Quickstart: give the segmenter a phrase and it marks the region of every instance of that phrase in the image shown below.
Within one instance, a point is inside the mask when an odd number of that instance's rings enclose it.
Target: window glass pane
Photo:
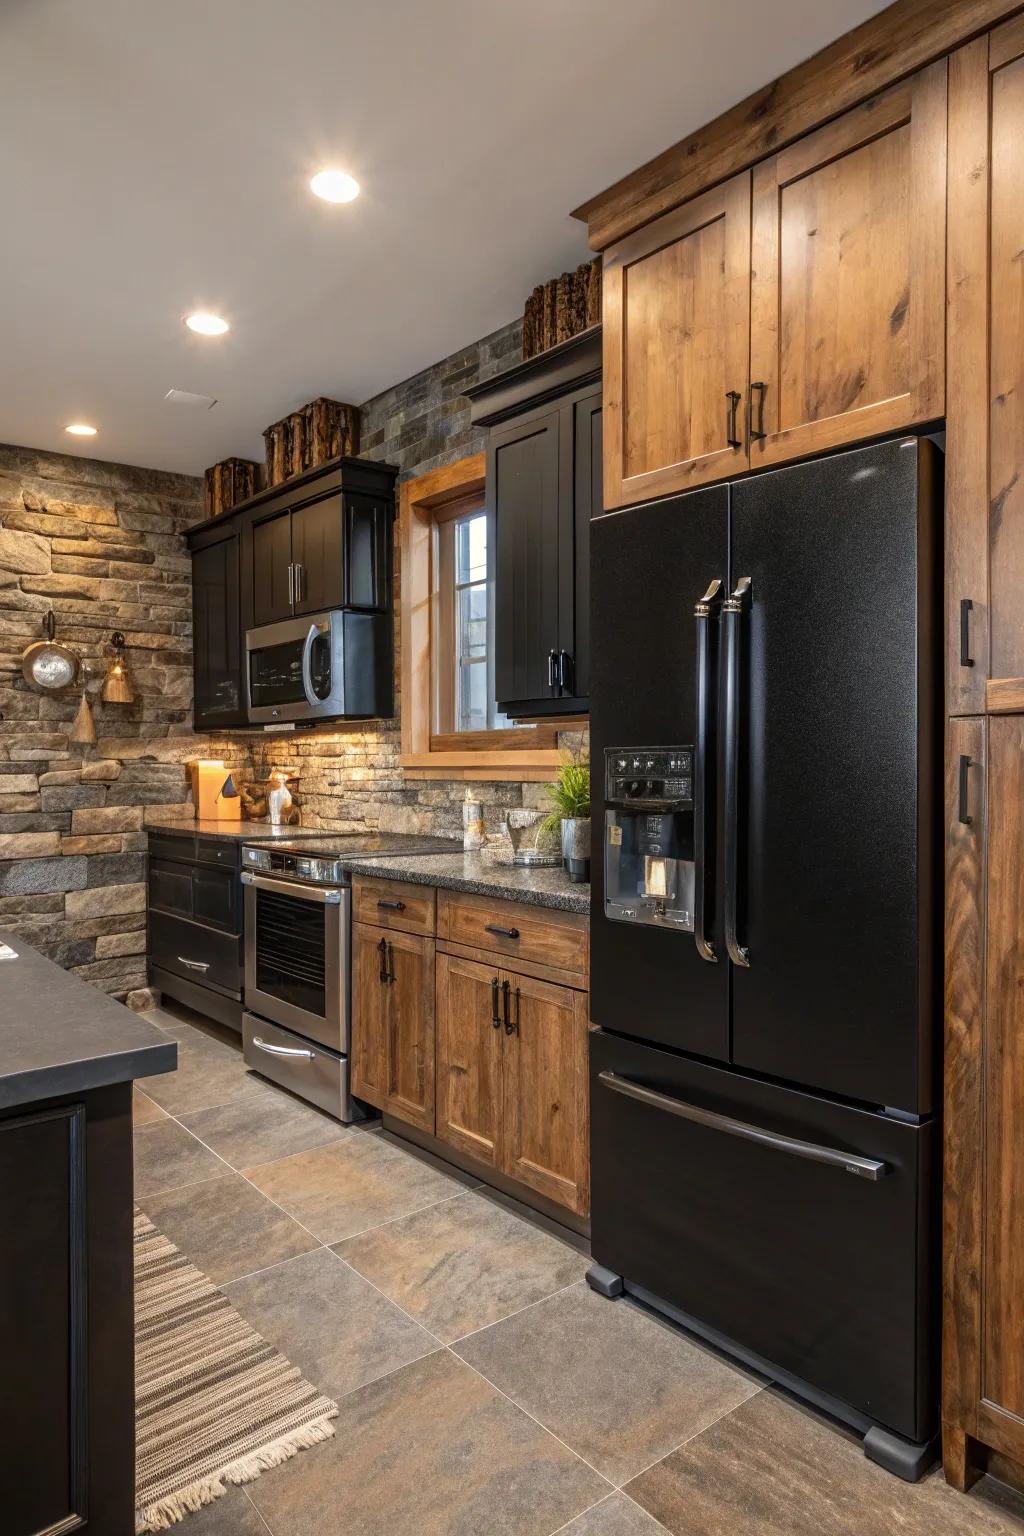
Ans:
[[[456,533],[456,583],[460,585],[465,583],[485,581],[487,573],[487,516],[484,511],[458,521]]]
[[[456,617],[457,633],[456,645],[458,660],[474,657],[485,657],[487,649],[487,589],[485,584],[463,587],[457,593],[457,613]]]
[[[484,661],[463,663],[459,668],[458,687],[458,708],[457,729],[464,731],[480,731],[488,729],[488,669]]]

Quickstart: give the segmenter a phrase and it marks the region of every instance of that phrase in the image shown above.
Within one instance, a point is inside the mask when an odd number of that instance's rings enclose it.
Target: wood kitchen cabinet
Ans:
[[[501,970],[486,964],[439,952],[437,956],[437,1098],[436,1135],[481,1163],[497,1168],[501,1163],[503,1101],[501,1083],[503,1029],[500,1006]]]
[[[428,1132],[434,1132],[434,937],[357,923],[352,926],[352,1092],[360,1098]]]
[[[936,419],[944,410],[946,174],[946,61],[942,60],[608,248],[604,258],[605,503],[615,508]]]
[[[600,335],[595,328],[468,391],[473,423],[489,427],[486,467],[487,502],[493,529],[489,552],[494,601],[495,689],[498,709],[512,718],[579,714],[589,709],[589,523],[603,508],[601,457],[602,399],[600,384]]]

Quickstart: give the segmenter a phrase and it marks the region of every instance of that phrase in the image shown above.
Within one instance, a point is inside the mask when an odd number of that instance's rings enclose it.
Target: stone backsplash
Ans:
[[[297,768],[303,823],[340,832],[370,828],[461,836],[464,783],[415,781],[400,770],[398,724],[298,732],[280,738],[242,730],[220,739],[191,732],[190,562],[181,531],[203,516],[200,479],[0,445],[0,926],[20,934],[64,965],[119,998],[145,986],[145,820],[192,815],[186,762],[197,757],[222,758],[246,780],[262,780],[274,765]],[[404,479],[480,450],[484,434],[471,428],[463,389],[521,359],[521,322],[516,322],[367,402],[362,411],[362,453],[400,464]],[[39,694],[21,678],[21,653],[41,633],[47,611],[56,615],[57,638],[78,650],[88,667],[99,743],[83,750],[68,739],[80,696]],[[502,838],[505,809],[543,803],[539,785],[479,783],[488,839]],[[132,705],[102,704],[97,695],[114,629],[124,630],[136,700]]]

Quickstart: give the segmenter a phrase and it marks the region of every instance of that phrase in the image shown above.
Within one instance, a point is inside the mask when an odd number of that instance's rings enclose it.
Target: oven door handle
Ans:
[[[342,902],[343,892],[336,888],[325,888],[308,885],[295,881],[277,879],[245,870],[241,876],[242,883],[248,886],[290,896],[298,900],[314,903],[338,905]]]
[[[312,647],[317,636],[327,631],[328,626],[320,623],[312,623],[304,639],[301,660],[301,673],[303,690],[306,702],[310,707],[315,709],[321,705],[323,701],[313,692],[311,663]]]
[[[304,1048],[292,1048],[274,1045],[266,1042],[258,1035],[254,1035],[251,1040],[254,1047],[267,1054],[275,1056],[293,1058],[300,1058],[312,1061],[316,1059],[316,1054],[312,1049]]]
[[[731,1136],[810,1161],[827,1165],[861,1178],[876,1182],[888,1173],[888,1165],[884,1162],[777,1133],[679,1100],[651,1089],[613,1072],[605,1070],[598,1073],[599,1083],[612,1091],[705,1127]]]

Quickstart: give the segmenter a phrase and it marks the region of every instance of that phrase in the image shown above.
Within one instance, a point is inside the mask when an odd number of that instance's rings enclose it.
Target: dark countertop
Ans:
[[[226,821],[215,819],[198,820],[194,819],[164,820],[146,822],[145,831],[189,835],[196,835],[233,841],[257,842],[322,835],[326,838],[330,835],[296,826],[273,826],[267,821]]]
[[[19,958],[0,962],[0,1110],[174,1070],[177,1062],[177,1044],[156,1028],[86,982],[64,970],[16,936],[3,935]]]
[[[409,856],[391,855],[353,861],[346,866],[353,874],[363,874],[499,897],[527,904],[586,914],[590,912],[590,884],[572,883],[561,867],[529,868],[511,865],[509,854],[485,852],[478,853],[457,852]]]

